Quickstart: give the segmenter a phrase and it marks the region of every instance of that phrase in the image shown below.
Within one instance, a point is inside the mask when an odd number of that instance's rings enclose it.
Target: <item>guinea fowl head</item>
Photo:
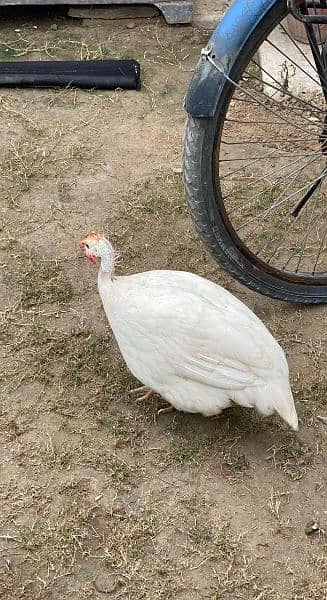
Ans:
[[[100,267],[101,271],[113,275],[114,268],[116,257],[115,252],[109,241],[107,239],[95,232],[90,232],[84,239],[79,242],[79,248],[88,259],[95,265],[97,261],[97,257],[101,259],[101,263]]]

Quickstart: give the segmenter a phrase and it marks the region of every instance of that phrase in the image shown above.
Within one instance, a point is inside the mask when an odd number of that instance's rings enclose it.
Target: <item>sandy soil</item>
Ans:
[[[60,17],[32,17],[25,13],[0,22],[0,56],[5,57],[136,57],[142,63],[143,85],[141,92],[94,92],[67,90],[0,90],[1,260],[0,550],[0,597],[4,600],[24,599],[79,600],[84,598],[161,599],[191,600],[195,599],[308,600],[326,598],[326,542],[323,533],[307,536],[304,528],[312,518],[327,529],[326,462],[327,428],[316,417],[326,413],[326,307],[295,307],[258,296],[233,281],[215,265],[197,239],[185,207],[180,175],[181,140],[184,121],[183,98],[206,33],[187,27],[168,28],[162,20],[134,21],[135,27],[128,30],[126,22],[92,22],[87,25]],[[287,353],[301,425],[298,435],[289,431],[277,417],[263,420],[250,411],[233,408],[215,420],[183,414],[157,416],[161,398],[140,405],[127,393],[136,384],[124,365],[102,311],[96,285],[96,270],[78,257],[75,244],[90,229],[105,231],[121,255],[119,273],[130,273],[153,268],[175,268],[193,271],[224,285],[251,307],[273,332]]]

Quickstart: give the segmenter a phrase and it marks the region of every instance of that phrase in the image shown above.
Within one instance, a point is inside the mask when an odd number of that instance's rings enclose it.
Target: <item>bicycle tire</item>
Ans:
[[[216,113],[212,118],[200,118],[189,115],[185,127],[183,149],[183,179],[188,209],[199,237],[218,263],[236,279],[251,289],[264,295],[284,301],[305,304],[327,303],[327,286],[304,283],[295,283],[278,277],[252,263],[242,250],[238,247],[226,226],[216,195],[213,167],[213,158],[217,133],[222,126],[221,119],[225,119],[226,109],[233,92],[231,84],[226,80],[220,92]],[[281,1],[261,20],[244,47],[241,55],[234,64],[231,79],[238,81],[239,76],[262,42],[287,14],[286,3]]]

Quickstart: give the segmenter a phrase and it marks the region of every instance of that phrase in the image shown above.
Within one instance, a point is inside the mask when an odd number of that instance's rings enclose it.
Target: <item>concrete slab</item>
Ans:
[[[152,5],[157,7],[169,24],[175,24],[190,23],[192,19],[193,0],[96,0],[96,6],[121,5]],[[35,6],[52,5],[89,5],[93,3],[89,0],[0,0],[0,6],[17,6],[22,5],[26,6],[31,5]]]
[[[311,51],[307,44],[296,42],[301,51],[298,50],[279,26],[271,34],[268,39],[274,44],[275,48],[268,43],[264,43],[259,50],[259,59],[262,70],[262,79],[264,83],[264,92],[268,95],[272,95],[276,96],[276,91],[268,84],[279,86],[264,72],[267,71],[282,86],[288,86],[288,90],[294,94],[317,93],[321,89],[319,84],[313,80],[317,80],[317,74],[314,68],[309,65],[314,62]],[[281,53],[282,51],[286,56],[285,58]]]
[[[158,9],[151,5],[146,6],[130,5],[122,7],[118,5],[116,6],[98,8],[82,6],[74,7],[70,7],[68,11],[68,16],[73,18],[84,19],[91,19],[114,20],[123,19],[146,18],[157,16],[160,14]]]

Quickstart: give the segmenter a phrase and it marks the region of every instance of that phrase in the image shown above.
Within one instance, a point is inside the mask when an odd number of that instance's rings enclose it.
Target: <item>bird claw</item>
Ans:
[[[153,394],[154,393],[153,390],[149,390],[147,393],[136,399],[137,404],[138,403],[146,400],[150,398]]]
[[[150,388],[146,386],[140,386],[140,387],[129,390],[128,394],[131,395],[135,395],[143,391],[148,390],[149,392]]]
[[[153,392],[154,393],[152,389],[151,389],[146,386],[142,386],[138,388],[136,388],[134,389],[129,391],[129,395],[136,395],[142,392],[146,392],[146,393],[137,398],[136,401],[138,403],[148,399],[152,396]]]
[[[165,407],[158,410],[157,415],[158,416],[162,414],[169,414],[167,413],[175,412],[175,408],[172,406],[167,406],[169,407]]]
[[[155,393],[153,390],[146,386],[142,386],[137,388],[133,389],[128,392],[129,395],[136,395],[140,393],[144,392],[146,393],[140,396],[141,397],[136,398],[136,403],[139,403],[148,399]],[[158,410],[157,415],[158,416],[162,414],[165,414],[170,413],[175,411],[174,407],[170,405],[171,406],[164,407]]]

